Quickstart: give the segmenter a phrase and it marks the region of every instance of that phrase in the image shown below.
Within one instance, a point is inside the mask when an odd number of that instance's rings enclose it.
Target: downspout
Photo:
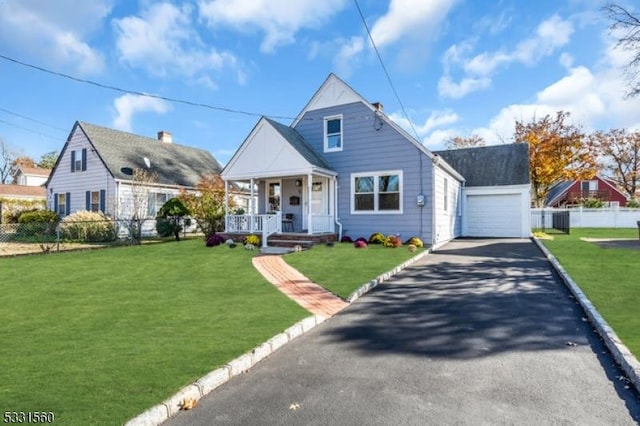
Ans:
[[[336,176],[333,176],[334,188],[334,222],[335,224],[338,228],[338,241],[341,241],[342,237],[342,225],[339,220],[338,213],[339,212],[338,207],[338,181]]]
[[[310,236],[313,232],[312,227],[312,215],[311,208],[312,186],[313,174],[307,174],[307,198],[306,202],[307,206],[307,232]]]
[[[229,192],[229,185],[227,180],[224,180],[225,186],[225,232],[228,232],[228,224],[229,218],[228,220],[229,206],[229,198],[228,200]]]

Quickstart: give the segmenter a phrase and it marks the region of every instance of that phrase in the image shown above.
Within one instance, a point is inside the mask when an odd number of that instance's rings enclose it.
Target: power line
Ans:
[[[0,58],[13,63],[59,77],[65,78],[74,81],[95,86],[104,89],[115,91],[121,93],[138,95],[139,96],[157,99],[169,102],[204,108],[219,111],[236,114],[258,117],[264,116],[264,114],[241,110],[217,106],[180,99],[157,95],[134,90],[125,89],[115,86],[109,85],[51,70],[46,68],[31,64],[0,54]],[[297,117],[270,115],[273,118],[293,120]]]
[[[390,86],[401,108],[403,114],[407,120],[417,140],[419,141],[419,136],[412,122],[407,113],[405,108],[395,87],[378,49],[373,38],[363,13],[357,0],[353,0],[357,9],[365,28],[369,39],[372,46],[376,54]]]
[[[26,127],[22,126],[12,123],[0,119],[0,123],[3,123],[10,126],[39,135],[48,138],[55,140],[60,141],[61,137],[56,137],[30,129]]]
[[[19,117],[51,128],[57,130],[59,130],[63,132],[67,132],[69,130],[67,129],[63,129],[59,127],[55,126],[27,116],[19,114],[9,110],[3,109],[5,108],[0,108],[0,111]]]

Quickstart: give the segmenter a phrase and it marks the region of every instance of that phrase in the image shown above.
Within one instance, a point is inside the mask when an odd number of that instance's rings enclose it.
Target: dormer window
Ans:
[[[324,122],[324,152],[328,152],[341,151],[343,147],[342,117],[342,115],[336,115],[338,116],[325,117]]]

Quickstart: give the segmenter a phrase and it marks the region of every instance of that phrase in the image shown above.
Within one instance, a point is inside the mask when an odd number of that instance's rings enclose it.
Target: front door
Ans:
[[[308,191],[306,184],[304,187],[305,211],[303,217],[303,229],[309,229],[308,216],[309,211],[313,215],[328,215],[328,195],[329,191],[327,178],[314,177],[312,181],[311,193],[309,197],[307,193]]]
[[[265,211],[268,213],[278,212],[281,211],[281,180],[268,180],[266,183],[266,190],[267,196],[265,200],[266,204],[265,207]]]

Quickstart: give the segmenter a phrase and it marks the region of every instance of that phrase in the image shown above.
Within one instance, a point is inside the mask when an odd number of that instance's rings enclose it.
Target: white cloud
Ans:
[[[298,0],[294,1],[286,0],[198,0],[198,6],[201,17],[206,21],[211,29],[215,31],[220,26],[227,26],[244,33],[250,32],[258,29],[265,34],[260,50],[264,53],[272,53],[279,46],[293,43],[297,32],[305,28],[317,28],[332,16],[339,12],[348,4],[347,0]]]
[[[444,97],[459,98],[476,91],[488,88],[491,84],[490,77],[495,74],[500,67],[515,62],[523,63],[530,66],[536,63],[541,59],[552,54],[558,49],[567,44],[573,31],[573,25],[569,21],[561,19],[557,14],[538,24],[535,35],[519,42],[512,51],[483,52],[470,58],[463,58],[476,43],[476,39],[464,42],[459,47],[455,45],[451,46],[443,56],[444,69],[445,73],[439,83],[439,94]],[[465,74],[459,83],[455,83],[450,75],[455,64],[460,66],[464,70]]]
[[[334,59],[334,62],[338,73],[344,78],[348,78],[351,73],[351,69],[354,60],[364,49],[364,40],[360,37],[352,37],[348,42],[342,45],[339,52]]]
[[[372,27],[371,32],[372,37],[377,46],[382,47],[395,43],[408,37],[424,37],[425,30],[430,28],[439,24],[457,0],[445,0],[436,2],[420,0],[391,0],[389,7],[388,12],[377,20]]]
[[[140,16],[130,16],[114,20],[113,24],[117,34],[116,46],[121,61],[135,67],[140,67],[155,75],[175,75],[195,77],[195,81],[203,81],[205,87],[214,88],[218,86],[209,75],[201,75],[210,71],[220,71],[226,68],[232,69],[238,73],[238,80],[242,80],[243,72],[236,57],[231,53],[204,46],[197,32],[193,29],[192,8],[188,5],[184,5],[180,8],[168,3],[154,3],[141,12]]]
[[[158,114],[164,114],[170,110],[170,105],[166,102],[162,100],[138,95],[126,94],[115,99],[114,104],[117,114],[116,118],[113,121],[113,126],[118,129],[129,132],[132,131],[132,119],[135,114],[143,112],[154,112]]]
[[[86,74],[100,72],[104,66],[104,59],[98,50],[90,45],[88,41],[94,33],[100,29],[106,16],[111,12],[113,0],[99,0],[88,2],[79,2],[75,0],[62,0],[51,2],[36,0],[24,0],[22,1],[7,1],[0,3],[0,45],[6,50],[20,51],[22,57],[29,56],[38,57],[38,62],[73,68],[75,72]]]
[[[393,113],[388,116],[401,127],[407,131],[410,135],[414,136],[414,128],[418,138],[422,140],[425,146],[432,147],[443,143],[448,139],[454,136],[459,135],[459,131],[452,128],[441,129],[441,127],[449,126],[460,121],[460,117],[454,112],[450,110],[440,110],[431,112],[422,124],[418,124],[414,123],[412,127],[408,120],[402,115],[397,113]]]
[[[449,98],[458,99],[463,97],[470,93],[487,88],[491,85],[491,79],[487,77],[475,78],[464,78],[459,83],[453,82],[447,75],[440,78],[438,85],[438,90],[440,95]]]

